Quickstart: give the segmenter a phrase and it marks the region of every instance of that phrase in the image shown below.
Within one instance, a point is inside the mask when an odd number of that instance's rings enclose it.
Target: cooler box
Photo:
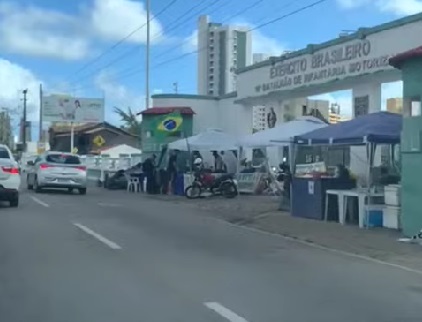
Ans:
[[[374,227],[383,227],[383,215],[385,206],[383,205],[370,205],[365,207],[365,211],[364,226],[367,227],[373,228]]]
[[[184,192],[187,186],[185,188],[185,181],[184,174],[177,174],[175,182],[175,189],[174,194],[180,196],[184,196]]]

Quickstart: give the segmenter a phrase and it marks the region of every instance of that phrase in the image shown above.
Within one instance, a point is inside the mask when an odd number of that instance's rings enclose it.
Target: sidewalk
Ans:
[[[235,199],[209,198],[194,200],[173,196],[154,196],[157,198],[195,208],[209,213],[213,216],[235,224],[242,225],[300,240],[337,250],[364,256],[422,271],[422,245],[402,243],[396,240],[402,236],[400,232],[386,229],[360,229],[356,226],[344,225],[333,222],[328,222],[291,217],[290,214],[277,210],[279,201],[277,197],[255,196],[246,196],[242,195]]]
[[[282,212],[271,212],[261,216],[249,226],[265,231],[278,234],[316,244],[329,248],[364,256],[422,271],[422,246],[417,244],[410,244],[398,242],[397,239],[403,236],[397,231],[385,229],[361,229],[356,226],[344,226],[337,223],[320,221],[291,217],[290,214]]]

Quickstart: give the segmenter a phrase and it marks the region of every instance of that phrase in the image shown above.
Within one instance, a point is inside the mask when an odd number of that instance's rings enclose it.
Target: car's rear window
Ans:
[[[0,148],[0,159],[10,159],[10,155],[8,151],[9,150],[3,149],[5,148]]]
[[[79,157],[70,155],[62,154],[48,154],[46,158],[47,162],[52,163],[65,164],[72,165],[76,165],[81,164]]]

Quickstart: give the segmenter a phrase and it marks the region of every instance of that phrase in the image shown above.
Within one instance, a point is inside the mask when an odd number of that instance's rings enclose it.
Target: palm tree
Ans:
[[[142,122],[137,119],[137,114],[132,111],[131,107],[128,107],[126,111],[120,108],[116,107],[114,107],[114,112],[120,116],[121,120],[124,124],[121,129],[124,129],[130,133],[134,135],[135,135],[139,136],[141,132],[141,123]]]

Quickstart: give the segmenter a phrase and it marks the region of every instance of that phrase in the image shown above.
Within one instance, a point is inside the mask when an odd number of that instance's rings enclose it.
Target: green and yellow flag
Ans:
[[[164,135],[169,135],[175,132],[179,131],[183,123],[183,118],[181,114],[176,112],[168,114],[167,114],[162,117],[157,123],[157,128],[156,126],[157,133]]]

